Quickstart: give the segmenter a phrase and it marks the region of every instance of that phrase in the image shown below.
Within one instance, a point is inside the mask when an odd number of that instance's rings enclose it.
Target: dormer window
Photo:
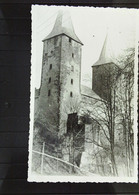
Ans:
[[[52,68],[52,64],[50,64],[49,70],[53,69]]]
[[[70,93],[70,97],[73,97],[73,93],[71,91]]]

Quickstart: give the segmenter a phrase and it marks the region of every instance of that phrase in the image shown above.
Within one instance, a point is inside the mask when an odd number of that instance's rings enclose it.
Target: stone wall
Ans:
[[[67,121],[67,118],[68,114],[77,112],[77,108],[80,101],[80,90],[81,70],[81,44],[77,43],[77,42],[64,35],[62,37],[61,57],[60,76],[60,132],[61,130],[60,134],[66,133],[67,129],[66,125]]]
[[[113,84],[113,80],[114,80],[116,73],[117,75],[118,68],[114,63],[110,63],[108,64],[104,64],[96,66],[93,66],[92,71],[92,88],[95,92],[98,95],[102,98],[107,99],[109,95],[109,90]]]
[[[62,36],[58,36],[44,41],[43,57],[42,70],[41,83],[40,90],[40,94],[37,113],[38,111],[38,118],[41,122],[41,123],[45,124],[50,131],[58,131],[59,123],[59,92],[60,86],[59,79],[60,71],[61,51],[61,42]]]

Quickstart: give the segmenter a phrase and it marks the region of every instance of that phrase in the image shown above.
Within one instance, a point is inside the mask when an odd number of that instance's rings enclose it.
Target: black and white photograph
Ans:
[[[137,165],[137,112],[138,88],[137,84],[138,60],[139,16],[139,10],[135,9],[119,8],[105,8],[85,7],[32,5],[31,16],[32,14],[32,40],[31,47],[30,110],[29,160],[28,163],[28,181],[41,182],[127,182],[136,183],[138,174]]]

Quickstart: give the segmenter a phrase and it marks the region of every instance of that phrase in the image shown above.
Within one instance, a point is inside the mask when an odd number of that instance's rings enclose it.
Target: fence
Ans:
[[[74,172],[79,175],[83,175],[83,174],[79,167],[61,159],[57,157],[55,157],[46,153],[45,150],[45,143],[43,143],[42,151],[41,152],[33,150],[33,169],[36,173],[37,172],[42,175],[45,174],[54,175],[52,174],[61,175],[62,173],[62,175],[66,174],[65,175],[74,173]]]

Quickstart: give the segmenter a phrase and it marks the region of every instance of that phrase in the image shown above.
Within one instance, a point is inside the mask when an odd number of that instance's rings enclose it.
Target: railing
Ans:
[[[61,175],[75,174],[75,173],[79,175],[83,175],[83,174],[79,167],[61,159],[57,157],[51,156],[53,155],[46,154],[45,150],[44,152],[45,144],[44,142],[43,145],[42,152],[36,151],[37,150],[32,150],[33,154],[33,160],[32,164],[33,170],[39,174],[44,175],[44,174],[53,175]]]

